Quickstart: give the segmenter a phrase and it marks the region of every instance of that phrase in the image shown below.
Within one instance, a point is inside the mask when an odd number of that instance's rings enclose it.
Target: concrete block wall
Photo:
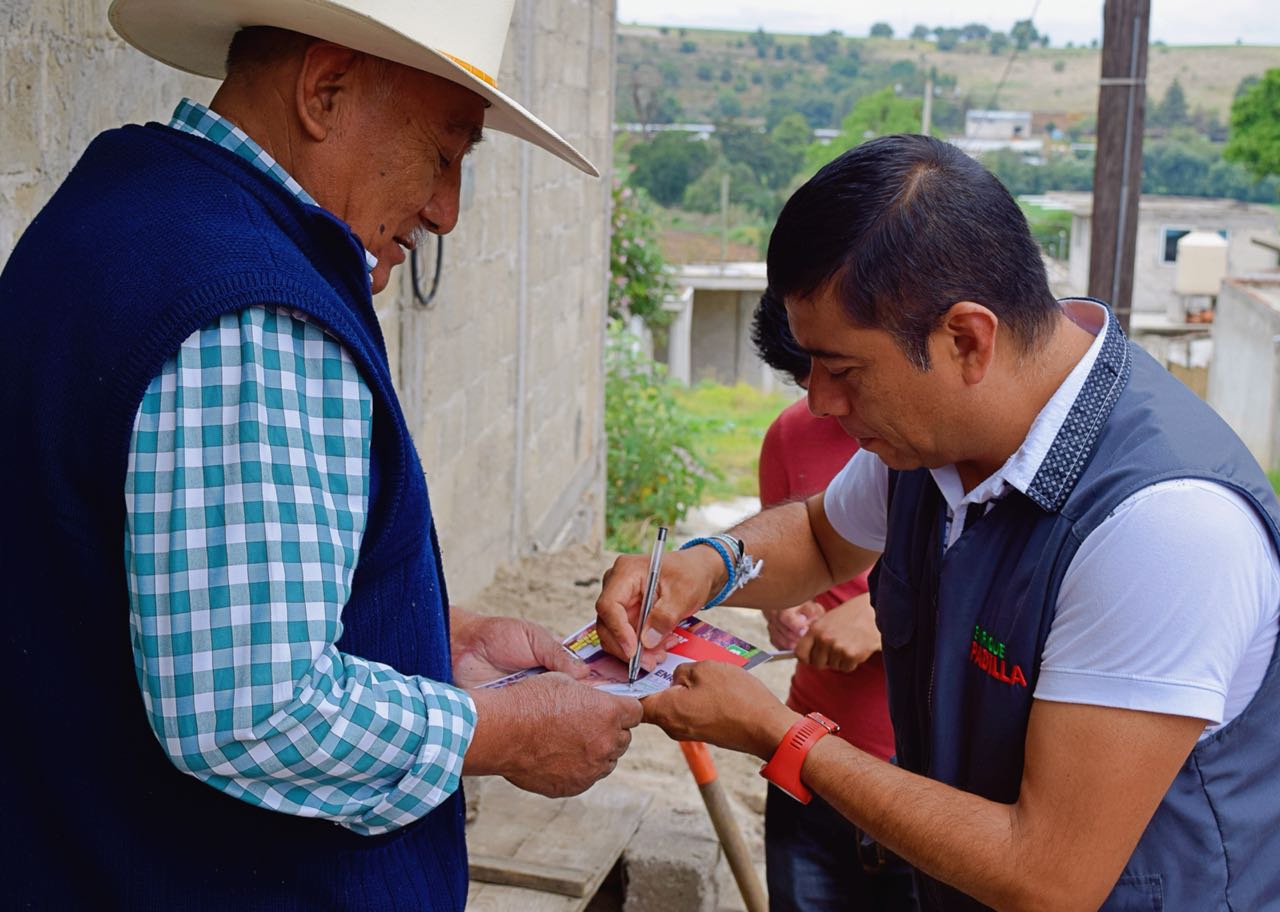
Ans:
[[[579,542],[599,543],[603,534],[604,457],[602,348],[607,306],[609,184],[586,177],[547,153],[493,132],[468,160],[459,226],[445,239],[439,291],[428,310],[414,302],[407,268],[395,294],[384,294],[384,325],[397,312],[401,394],[426,469],[452,594],[463,600],[488,583],[497,564],[525,552]],[[614,6],[611,0],[558,0],[554,3],[520,0],[516,7],[498,84],[558,130],[607,175],[611,159]]]
[[[0,262],[6,260],[23,229],[45,203],[96,134],[122,124],[166,119],[183,95],[208,100],[217,84],[213,81],[188,75],[149,60],[118,39],[106,20],[109,0],[3,0],[0,4]]]
[[[452,596],[463,601],[487,584],[499,564],[534,549],[601,540],[603,532],[604,457],[602,352],[606,307],[615,7],[611,0],[517,0],[498,85],[555,127],[607,176],[593,181],[543,151],[493,132],[467,161],[460,226],[446,239],[439,292],[428,309],[413,299],[408,264],[375,301],[401,397],[427,473]],[[183,94],[207,102],[217,84],[152,62],[116,38],[107,21],[108,0],[2,0],[0,9],[0,262],[97,133],[123,123],[165,119]],[[421,255],[429,286],[434,249]]]
[[[1218,300],[1212,331],[1215,354],[1209,367],[1207,400],[1232,427],[1266,470],[1280,471],[1280,278],[1273,273],[1271,277],[1229,279],[1223,283]]]

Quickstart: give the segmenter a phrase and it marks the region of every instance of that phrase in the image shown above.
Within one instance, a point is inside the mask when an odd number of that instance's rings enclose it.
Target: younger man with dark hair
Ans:
[[[869,141],[831,162],[790,199],[774,228],[768,256],[769,287],[784,300],[792,333],[813,362],[807,394],[814,413],[834,416],[862,448],[821,496],[763,512],[735,529],[743,555],[736,564],[700,545],[664,562],[659,600],[640,639],[646,648],[728,586],[731,604],[783,607],[878,563],[872,581],[899,766],[883,763],[829,733],[829,719],[799,717],[741,669],[702,663],[681,667],[671,688],[644,701],[645,718],[677,738],[700,740],[766,757],[765,776],[805,800],[810,788],[914,867],[924,909],[1264,909],[1280,905],[1280,787],[1273,771],[1279,751],[1280,504],[1255,459],[1214,412],[1125,336],[1105,305],[1088,299],[1053,301],[1038,250],[1017,205],[994,176],[952,146],[927,137],[899,135]],[[647,559],[623,556],[607,576],[597,609],[608,648],[630,656]],[[764,560],[764,571],[736,593],[748,556]]]
[[[795,650],[798,661],[786,704],[798,713],[821,712],[841,725],[840,736],[856,747],[886,761],[894,754],[893,733],[888,714],[880,640],[868,594],[866,572],[793,607],[764,610],[774,648]],[[868,838],[820,797],[803,806],[770,784],[765,811],[766,868],[771,912],[836,912],[840,910],[913,910],[915,906],[910,868]],[[759,459],[759,489],[763,508],[804,499],[822,490],[858,450],[858,445],[830,416],[815,416],[803,399],[786,407],[766,432]],[[798,386],[807,386],[811,362],[791,337],[783,304],[766,289],[753,318],[752,340],[763,361],[774,369],[789,374]]]

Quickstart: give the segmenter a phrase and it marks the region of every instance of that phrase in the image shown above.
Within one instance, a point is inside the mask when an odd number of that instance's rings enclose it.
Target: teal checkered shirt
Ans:
[[[329,819],[362,834],[383,833],[419,819],[455,791],[475,723],[475,706],[465,691],[340,652],[336,646],[366,523],[373,398],[343,346],[301,315],[278,307],[254,307],[220,318],[188,338],[147,389],[133,431],[126,481],[126,557],[134,663],[147,714],[160,743],[178,768],[235,797],[279,812]],[[252,139],[208,109],[184,98],[169,126],[204,137],[246,159],[312,206],[313,199]]]

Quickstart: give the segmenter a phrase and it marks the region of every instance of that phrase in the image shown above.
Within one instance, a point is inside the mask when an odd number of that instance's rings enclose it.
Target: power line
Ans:
[[[1011,71],[1013,65],[1020,51],[1016,41],[1014,41],[1014,48],[1007,62],[1003,73],[994,91],[989,108],[993,110],[997,109],[998,103],[998,97]],[[1042,0],[1035,0],[1032,7],[1030,15],[1026,21],[1033,24],[1035,16]]]

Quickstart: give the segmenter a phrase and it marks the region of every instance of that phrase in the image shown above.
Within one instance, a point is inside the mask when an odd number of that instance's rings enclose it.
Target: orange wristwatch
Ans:
[[[760,769],[760,774],[794,799],[807,805],[812,797],[811,791],[801,782],[801,771],[805,757],[814,744],[827,734],[834,734],[840,730],[840,726],[820,713],[811,712],[790,727],[769,761]]]

